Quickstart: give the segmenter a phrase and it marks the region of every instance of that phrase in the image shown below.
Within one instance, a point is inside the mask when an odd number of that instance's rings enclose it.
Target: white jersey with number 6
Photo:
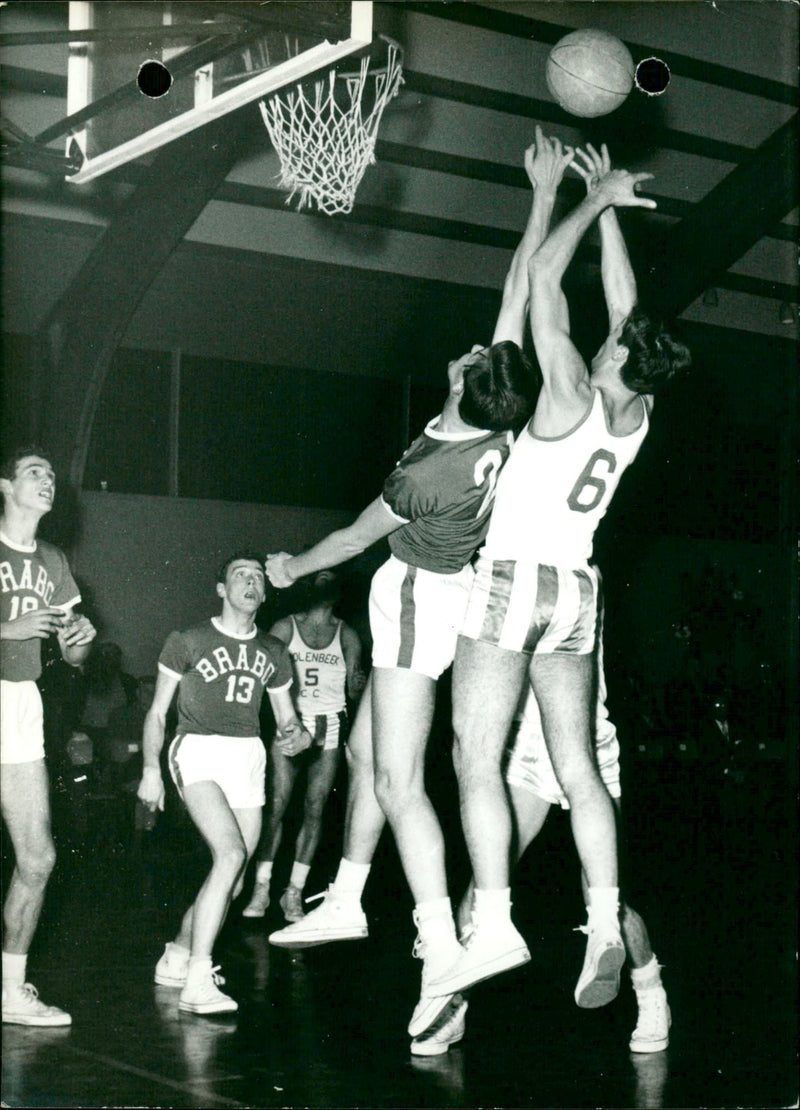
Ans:
[[[635,431],[627,435],[614,435],[609,429],[602,392],[595,389],[592,403],[582,421],[564,436],[546,439],[536,436],[526,427],[516,441],[508,461],[499,476],[492,516],[482,554],[489,559],[543,564],[563,568],[577,568],[587,563],[592,555],[594,533],[612,498],[624,470],[633,462],[648,431],[649,422],[645,403],[642,399],[642,422]]]

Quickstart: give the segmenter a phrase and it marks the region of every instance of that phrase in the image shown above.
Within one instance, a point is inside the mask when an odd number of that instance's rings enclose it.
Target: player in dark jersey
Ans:
[[[0,525],[0,746],[2,814],[14,848],[15,862],[3,911],[4,923],[2,962],[2,1022],[35,1026],[71,1025],[70,1014],[40,1001],[35,988],[26,981],[27,956],[37,925],[49,876],[56,861],[50,825],[49,783],[45,764],[42,703],[36,681],[41,675],[41,641],[55,633],[64,661],[75,667],[85,660],[96,632],[88,618],[73,613],[81,597],[62,550],[37,538],[38,522],[53,508],[56,475],[40,448],[27,447],[13,453],[4,463],[0,475],[4,504]]]
[[[177,689],[178,726],[169,750],[169,770],[194,822],[210,849],[213,865],[192,906],[185,913],[175,941],[168,944],[156,967],[155,980],[159,985],[182,987],[178,1009],[201,1014],[235,1011],[238,1003],[218,989],[223,981],[212,964],[212,949],[232,899],[240,892],[245,867],[258,842],[264,798],[265,749],[259,734],[259,710],[265,689],[273,709],[283,751],[290,756],[310,746],[310,736],[300,725],[290,695],[291,665],[284,643],[256,628],[255,616],[266,595],[262,558],[248,551],[231,556],[218,571],[217,592],[222,601],[222,614],[188,630],[170,634],[161,652],[155,697],[145,720],[143,744],[144,770],[137,797],[153,811],[164,807],[164,789],[159,760],[165,737],[165,717]]]
[[[424,785],[424,756],[433,714],[437,679],[451,663],[473,575],[471,560],[486,534],[497,477],[510,452],[511,430],[519,427],[531,410],[538,383],[521,352],[528,299],[527,260],[546,235],[558,185],[572,153],[555,156],[537,128],[537,143],[526,152],[525,165],[535,193],[528,225],[512,262],[490,348],[475,347],[448,367],[449,395],[442,412],[410,447],[376,499],[350,527],[333,533],[310,550],[294,558],[284,553],[269,558],[266,570],[273,584],[283,588],[302,575],[343,562],[387,535],[392,556],[374,575],[370,597],[370,622],[373,638],[373,670],[352,731],[348,750],[350,775],[343,858],[335,881],[320,909],[269,938],[273,943],[292,947],[367,935],[367,925],[359,900],[386,817],[391,824],[415,903],[414,920],[420,933],[414,952],[423,958],[421,995],[408,1029],[414,1039],[434,1022],[448,1001],[430,997],[427,983],[460,953],[446,886],[442,832]]]

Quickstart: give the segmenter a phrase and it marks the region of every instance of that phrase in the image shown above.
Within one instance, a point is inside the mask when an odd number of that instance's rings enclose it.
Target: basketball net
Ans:
[[[346,108],[336,102],[337,73],[334,69],[306,89],[302,84],[281,90],[259,104],[262,117],[281,164],[279,186],[289,191],[287,204],[299,193],[298,211],[314,202],[320,211],[327,214],[349,213],[354,205],[356,191],[368,166],[375,163],[374,152],[378,128],[386,104],[396,96],[403,82],[400,46],[386,39],[388,50],[387,65],[370,71],[370,56],[362,57],[358,73],[342,74],[337,80],[346,88]]]

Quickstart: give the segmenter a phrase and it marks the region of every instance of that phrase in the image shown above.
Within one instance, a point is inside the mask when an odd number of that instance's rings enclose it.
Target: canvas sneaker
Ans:
[[[413,956],[423,960],[420,996],[408,1026],[408,1032],[414,1039],[427,1031],[440,1016],[451,1000],[452,993],[441,994],[431,990],[431,984],[458,960],[463,951],[454,934],[435,946],[425,942],[419,933],[412,949]],[[418,924],[417,914],[414,910],[414,920]]]
[[[47,1027],[72,1025],[71,1015],[55,1006],[47,1005],[40,1000],[36,988],[30,983],[12,984],[2,986],[2,1023]]]
[[[618,925],[615,921],[593,924],[590,917],[590,923],[575,930],[587,934],[587,946],[583,967],[575,991],[575,1001],[580,1008],[598,1008],[611,1002],[618,995],[620,984],[620,972],[625,960],[625,951]]]
[[[293,923],[302,920],[305,916],[305,912],[303,906],[303,898],[301,890],[293,885],[289,885],[282,895],[279,903],[285,917],[288,922]]]
[[[164,952],[156,965],[154,979],[155,983],[162,986],[181,987],[185,984],[187,976],[190,956],[189,950],[171,942],[167,942]]]
[[[662,986],[636,991],[638,1007],[638,1020],[629,1045],[631,1051],[637,1053],[653,1053],[665,1050],[669,1043],[669,1031],[671,1023],[671,1014],[665,990]]]
[[[269,892],[269,882],[256,882],[251,899],[247,906],[242,911],[242,916],[249,918],[259,918],[263,917],[270,903]]]
[[[502,972],[521,965],[530,960],[530,954],[523,938],[509,918],[479,917],[473,916],[473,927],[456,962],[429,985],[433,994],[453,994]]]
[[[436,1021],[421,1035],[411,1041],[411,1054],[417,1056],[433,1056],[445,1054],[451,1046],[461,1041],[465,1032],[465,1017],[468,1004],[461,994],[456,994],[449,1000]]]
[[[219,967],[213,967],[201,973],[193,974],[184,986],[180,996],[178,1007],[180,1011],[201,1014],[234,1012],[239,1009],[236,1001],[219,990],[219,986],[224,985],[225,979],[219,974]]]
[[[269,942],[277,947],[296,948],[311,947],[339,940],[360,939],[368,936],[368,923],[357,899],[341,899],[335,895],[333,888],[329,887],[326,893],[314,896],[306,901],[324,898],[320,906],[308,913],[300,920],[269,935]]]

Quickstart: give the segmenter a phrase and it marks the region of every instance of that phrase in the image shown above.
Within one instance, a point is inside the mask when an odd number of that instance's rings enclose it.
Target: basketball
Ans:
[[[596,117],[610,113],[622,104],[632,88],[634,76],[634,62],[626,46],[614,36],[601,30],[585,29],[565,35],[549,52],[546,69],[546,80],[549,91],[563,109],[573,115],[581,117]]]

